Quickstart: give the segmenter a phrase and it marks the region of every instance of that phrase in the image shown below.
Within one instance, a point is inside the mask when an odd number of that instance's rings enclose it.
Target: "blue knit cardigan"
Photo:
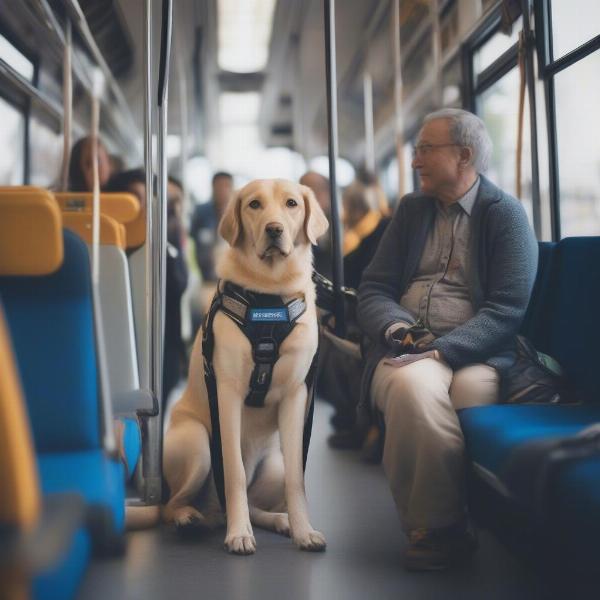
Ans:
[[[475,314],[471,319],[435,341],[434,346],[454,370],[476,363],[486,363],[502,371],[513,362],[514,341],[526,311],[536,275],[538,246],[521,203],[481,176],[481,183],[471,215],[469,290]],[[369,339],[360,403],[366,403],[374,370],[387,351],[383,335],[391,323],[399,321],[415,322],[414,317],[398,302],[407,289],[418,267],[429,232],[433,226],[436,212],[436,199],[421,193],[414,193],[406,196],[401,200],[373,258],[363,275],[359,290],[358,323]]]

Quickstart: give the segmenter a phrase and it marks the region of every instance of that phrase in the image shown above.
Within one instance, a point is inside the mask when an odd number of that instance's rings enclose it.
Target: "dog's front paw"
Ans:
[[[224,544],[225,548],[229,553],[243,555],[249,555],[255,553],[256,549],[256,542],[253,535],[228,535],[225,540]]]
[[[326,550],[326,541],[324,535],[316,530],[312,529],[298,536],[294,535],[293,538],[294,543],[303,551],[318,552]]]

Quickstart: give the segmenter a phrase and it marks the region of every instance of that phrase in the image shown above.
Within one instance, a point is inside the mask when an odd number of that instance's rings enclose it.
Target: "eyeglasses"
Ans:
[[[413,149],[412,154],[413,159],[419,157],[423,157],[429,155],[433,149],[445,147],[456,146],[460,146],[460,144],[452,143],[447,143],[445,144],[424,144],[418,145]]]

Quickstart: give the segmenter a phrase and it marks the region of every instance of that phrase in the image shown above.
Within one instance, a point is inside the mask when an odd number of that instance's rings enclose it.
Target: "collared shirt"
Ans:
[[[437,336],[444,335],[471,318],[474,314],[468,287],[469,266],[470,218],[480,185],[480,177],[462,198],[448,206],[438,201],[434,225],[429,233],[418,268],[407,290],[400,300],[400,304]]]

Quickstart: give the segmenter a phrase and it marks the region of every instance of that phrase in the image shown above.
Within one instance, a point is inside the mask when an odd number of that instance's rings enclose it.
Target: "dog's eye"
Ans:
[[[292,199],[288,199],[286,203],[286,206],[292,208],[292,207],[296,207],[298,204],[296,200]]]
[[[259,201],[255,199],[251,201],[248,206],[252,209],[257,209],[261,207],[261,205]]]

